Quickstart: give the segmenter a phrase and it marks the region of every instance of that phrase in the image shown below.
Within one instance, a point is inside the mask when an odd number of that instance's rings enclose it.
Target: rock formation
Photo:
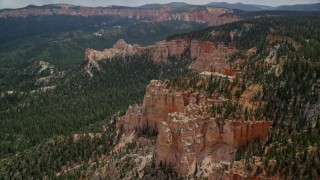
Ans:
[[[136,54],[149,53],[151,59],[155,62],[159,62],[173,56],[180,57],[188,50],[190,49],[190,45],[189,41],[185,40],[177,40],[165,41],[161,41],[149,46],[143,47],[140,46],[136,44],[132,45],[128,44],[122,39],[121,39],[116,42],[116,44],[110,49],[106,49],[103,51],[98,51],[91,49],[86,49],[85,58],[85,60],[89,62],[98,61],[118,56],[128,56]]]
[[[99,69],[98,61],[118,56],[130,56],[130,55],[146,53],[149,54],[151,60],[155,62],[160,62],[169,58],[170,57],[175,57],[180,58],[186,53],[190,53],[190,57],[195,60],[191,68],[193,70],[196,72],[201,72],[206,71],[213,72],[218,72],[224,74],[225,70],[228,66],[226,62],[229,57],[233,53],[237,51],[235,48],[227,46],[223,43],[213,43],[208,41],[200,42],[202,41],[183,39],[178,39],[166,41],[161,41],[149,46],[143,47],[136,44],[132,45],[126,44],[124,40],[120,39],[111,49],[106,49],[103,51],[98,51],[91,49],[87,49],[85,55],[85,59],[88,63],[87,69],[90,69],[92,67]]]
[[[172,166],[180,175],[189,175],[195,173],[196,167],[205,168],[201,164],[205,162],[220,167],[224,163],[232,160],[235,148],[240,145],[257,138],[263,141],[268,137],[268,130],[271,124],[267,121],[247,121],[222,119],[222,117],[211,117],[210,110],[211,106],[215,103],[224,103],[221,101],[215,101],[211,97],[198,93],[191,93],[174,92],[163,83],[159,81],[151,81],[147,88],[146,94],[142,105],[138,106],[130,107],[124,116],[120,117],[117,123],[117,130],[123,129],[126,135],[130,135],[138,129],[146,127],[158,129],[158,137],[156,147],[157,163],[163,165]],[[219,152],[227,152],[220,157],[211,155]],[[219,168],[215,170],[219,171]]]
[[[223,43],[213,43],[208,41],[202,42],[193,41],[191,44],[191,57],[195,58],[196,59],[194,64],[192,65],[192,69],[197,72],[201,72],[205,71],[214,72],[224,73],[225,69],[227,68],[227,64],[226,62],[228,59],[236,50],[235,48],[227,46]]]
[[[164,87],[165,85],[157,81],[151,81],[147,88],[145,97],[141,106],[129,107],[129,109],[124,116],[123,116],[118,120],[117,125],[118,131],[122,126],[124,129],[126,134],[129,134],[139,128],[146,128],[144,127],[153,128],[158,128],[158,127],[162,121],[166,121],[168,114],[172,112],[183,112],[184,108],[184,100],[182,95],[178,93],[173,93]]]
[[[202,153],[208,151],[218,144],[224,144],[227,149],[234,148],[256,138],[263,140],[267,139],[270,123],[266,121],[248,122],[244,122],[233,120],[225,120],[223,125],[219,126],[217,122],[217,118],[210,117],[206,109],[209,104],[194,104],[190,103],[185,109],[184,113],[169,113],[167,121],[162,122],[159,132],[157,144],[157,160],[168,165],[172,165],[179,174],[185,175],[189,175],[193,174],[197,165],[201,164],[200,157]],[[210,162],[214,163],[218,163],[222,160],[215,156],[215,160]],[[232,160],[234,154],[229,154],[228,162]]]
[[[84,17],[93,16],[110,16],[121,17],[138,20],[163,21],[175,20],[182,21],[187,21],[201,23],[207,23],[210,25],[218,25],[232,22],[240,20],[239,16],[231,15],[234,11],[229,9],[208,7],[209,8],[196,9],[192,11],[175,12],[173,7],[165,7],[150,9],[129,8],[125,7],[117,7],[113,6],[107,7],[87,7],[67,5],[48,5],[50,6],[38,7],[31,7],[19,9],[11,10],[4,10],[0,11],[0,17],[22,17],[44,15],[46,16],[53,15],[86,16]]]
[[[133,55],[138,53],[142,53],[147,49],[139,46],[140,45],[134,44],[135,45],[126,44],[126,43],[122,38],[115,43],[112,49],[106,49],[103,51],[99,51],[87,48],[85,54],[85,60],[88,62],[87,67],[89,69],[92,67],[99,69],[99,66],[97,61],[114,57],[121,56],[128,56]]]

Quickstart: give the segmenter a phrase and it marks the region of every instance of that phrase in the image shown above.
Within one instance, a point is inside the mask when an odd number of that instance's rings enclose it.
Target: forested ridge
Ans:
[[[319,29],[320,17],[316,14],[303,16],[295,15],[264,18],[229,24],[178,36],[218,42],[222,41],[237,46],[241,51],[236,53],[229,61],[233,62],[239,58],[247,62],[241,67],[242,73],[237,75],[236,80],[231,82],[224,78],[210,78],[205,83],[199,75],[190,75],[171,79],[170,84],[174,89],[205,92],[228,98],[228,102],[222,105],[212,107],[212,116],[223,113],[226,118],[242,120],[265,119],[272,121],[272,127],[268,140],[264,142],[255,141],[237,148],[236,161],[244,161],[246,165],[245,171],[247,176],[277,177],[283,179],[320,179],[320,150],[320,113],[319,109],[320,93],[320,63],[319,48],[320,42]],[[262,91],[257,92],[251,100],[258,108],[244,109],[239,100],[244,91],[252,85],[262,85]],[[236,29],[247,29],[244,34],[232,41],[228,33]],[[257,54],[249,58],[244,58],[246,50],[253,47],[257,48]],[[258,167],[255,163],[257,157],[261,158],[262,162]],[[277,37],[276,41],[268,42],[268,36]],[[218,36],[212,37],[211,32],[219,32]],[[247,24],[251,25],[249,29],[243,25]]]
[[[47,61],[63,69],[68,69],[82,62],[86,48],[90,48],[100,50],[107,48],[111,48],[114,43],[119,39],[124,39],[131,44],[135,43],[145,45],[158,41],[170,35],[177,33],[187,32],[205,27],[208,25],[193,22],[171,21],[158,22],[142,21],[123,17],[105,16],[82,17],[61,15],[55,15],[51,16],[41,16],[15,17],[0,18],[0,32],[2,35],[0,38],[0,64],[5,65],[15,65],[19,63],[32,62],[39,60]]]

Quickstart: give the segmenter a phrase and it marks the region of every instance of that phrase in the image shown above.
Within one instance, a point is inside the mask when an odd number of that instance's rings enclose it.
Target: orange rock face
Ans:
[[[98,68],[98,61],[105,59],[111,58],[117,56],[127,56],[137,54],[148,53],[152,61],[156,62],[160,62],[169,58],[170,57],[174,57],[181,58],[184,54],[189,52],[192,59],[194,59],[194,63],[192,64],[191,69],[196,72],[201,72],[205,71],[214,72],[218,72],[222,74],[235,75],[236,71],[225,71],[228,66],[227,61],[230,56],[238,50],[231,47],[225,46],[224,43],[214,43],[207,41],[203,42],[195,40],[179,39],[178,40],[162,41],[156,43],[150,46],[142,47],[136,44],[134,45],[126,44],[124,40],[120,40],[110,49],[106,49],[103,51],[98,51],[91,49],[87,49],[85,55],[85,60],[89,62],[87,68],[88,70],[92,67]]]
[[[224,75],[229,76],[236,76],[237,73],[242,72],[240,70],[232,69],[228,67],[227,66],[224,70]]]
[[[203,42],[199,45],[201,45],[200,49],[201,47],[201,54],[203,54],[207,53],[208,54],[213,53],[214,49],[213,51],[213,43],[209,41],[204,41],[206,42]]]
[[[170,90],[163,88],[164,84],[163,84],[158,81],[151,81],[147,88],[145,97],[141,106],[135,106],[134,108],[130,107],[124,116],[119,118],[117,125],[118,130],[123,127],[127,135],[131,133],[138,128],[142,128],[146,127],[153,128],[157,129],[161,122],[166,120],[169,113],[174,112],[183,112],[184,108],[184,100],[182,95],[178,93],[172,93],[168,91]]]
[[[154,48],[150,48],[149,50],[150,58],[155,62],[159,62],[163,60],[168,58],[169,56],[169,52],[167,46],[168,45],[164,42],[159,42],[154,45]]]
[[[147,48],[143,47],[138,46],[140,45],[134,44],[135,45],[126,44],[126,43],[122,38],[115,43],[112,49],[106,49],[102,51],[99,51],[87,48],[85,54],[85,61],[87,61],[88,62],[86,68],[89,73],[92,67],[94,67],[99,70],[100,69],[98,63],[98,61],[114,57],[121,56],[128,56],[138,54],[140,54],[146,51]]]
[[[201,47],[200,49],[200,44],[201,42],[196,40],[192,40],[190,44],[190,54],[192,59],[195,59],[199,57],[201,53],[200,54]]]
[[[166,122],[162,122],[162,126],[160,127],[157,145],[157,154],[158,162],[160,162],[173,165],[173,166],[178,173],[184,175],[188,175],[193,174],[195,170],[195,166],[202,163],[199,159],[201,154],[204,152],[209,151],[217,144],[224,144],[231,149],[243,144],[256,138],[263,140],[267,139],[270,123],[266,121],[258,122],[242,122],[229,120],[225,120],[225,124],[223,126],[221,131],[214,118],[209,116],[204,109],[208,106],[204,104],[191,104],[186,107],[184,113],[170,113]],[[216,157],[214,163],[218,163],[222,160]],[[230,154],[228,161],[232,160],[233,156]]]
[[[133,107],[129,107],[129,109],[127,110],[125,115],[118,119],[116,126],[117,129],[121,129],[122,127],[122,125],[125,129],[125,133],[128,134],[134,131],[139,128],[140,128],[141,120],[142,116],[141,107],[137,105]]]
[[[175,41],[171,41],[167,42],[168,54],[171,57],[175,56],[177,57],[181,57],[181,55],[187,51],[190,47],[189,42],[184,40],[173,40]]]
[[[237,51],[235,48],[226,46],[225,47],[224,43],[217,43],[215,44],[211,42],[202,42],[198,43],[194,42],[192,47],[194,48],[191,52],[191,57],[195,57],[196,58],[194,63],[191,68],[196,72],[201,72],[205,71],[214,72],[218,72],[224,74],[225,72],[226,67],[228,67],[227,62],[226,62],[233,53]],[[194,54],[197,53],[197,56]]]
[[[188,51],[190,47],[190,43],[188,41],[184,40],[180,40],[162,41],[158,42],[153,45],[142,47],[136,44],[132,45],[126,43],[124,40],[120,39],[116,43],[113,47],[113,48],[102,50],[104,51],[98,51],[91,49],[87,49],[85,55],[85,60],[91,63],[94,61],[96,62],[101,60],[110,58],[118,56],[128,56],[136,54],[140,54],[148,52],[152,61],[156,62],[159,62],[165,60],[170,57],[174,56],[179,58],[180,57],[187,51]]]
[[[233,157],[235,148],[240,145],[257,138],[263,141],[268,137],[268,130],[271,124],[267,121],[251,121],[245,122],[234,120],[222,120],[218,117],[211,117],[210,110],[213,103],[217,103],[212,99],[202,94],[196,93],[191,94],[189,93],[173,92],[167,88],[166,84],[158,81],[151,81],[147,88],[143,103],[141,106],[130,107],[126,114],[118,119],[117,126],[119,131],[122,127],[127,135],[131,134],[139,128],[144,127],[155,128],[159,131],[156,147],[157,160],[158,164],[169,165],[175,169],[181,175],[189,175],[195,172],[196,167],[205,164],[210,164],[215,167],[221,167],[221,163],[230,162]],[[227,154],[219,156],[214,155],[225,151]],[[214,171],[220,172],[219,168]],[[211,177],[210,173],[206,176]],[[214,168],[210,166],[206,168]]]
[[[246,142],[254,140],[256,138],[260,139],[261,140],[266,140],[268,136],[268,130],[271,125],[271,123],[266,121],[246,122],[233,121],[232,123],[231,121],[231,126],[233,129],[234,137],[234,141],[233,145],[236,146],[243,144],[247,143]]]
[[[220,8],[209,8],[200,10],[181,12],[173,12],[174,8],[170,7],[166,7],[150,9],[128,8],[123,7],[119,8],[111,6],[112,7],[80,7],[69,5],[54,5],[56,6],[47,9],[31,8],[11,10],[0,11],[0,17],[7,17],[11,16],[18,17],[23,17],[39,15],[59,15],[82,16],[109,16],[126,17],[130,19],[142,20],[163,21],[175,20],[182,21],[186,21],[202,23],[207,23],[210,25],[218,25],[233,22],[241,19],[237,16],[229,15],[233,13],[233,11],[228,9]]]
[[[98,51],[91,49],[86,49],[85,58],[87,60],[91,60],[98,61],[104,59],[106,59],[118,56],[128,56],[144,52],[146,48],[142,47],[138,46],[140,45],[134,44],[135,45],[127,44],[122,38],[115,43],[112,49],[106,49],[103,51]]]

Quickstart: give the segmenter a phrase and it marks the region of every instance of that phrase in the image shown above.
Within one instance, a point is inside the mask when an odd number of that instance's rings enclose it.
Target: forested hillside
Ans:
[[[223,80],[209,79],[209,85],[194,83],[201,79],[197,75],[178,78],[172,80],[172,86],[183,90],[190,89],[223,95],[230,98],[234,95],[237,100],[231,104],[227,103],[223,106],[213,107],[212,115],[224,113],[224,117],[251,119],[264,118],[269,119],[273,123],[269,138],[266,143],[262,142],[253,142],[238,148],[235,164],[244,163],[243,175],[247,176],[278,177],[282,179],[318,179],[320,172],[319,166],[320,158],[319,150],[320,144],[320,113],[319,109],[320,95],[319,83],[320,79],[320,60],[319,51],[320,47],[319,24],[320,20],[319,15],[315,14],[282,16],[245,21],[207,29],[202,31],[196,31],[190,34],[180,35],[180,37],[196,38],[196,39],[230,43],[242,50],[235,54],[229,61],[233,62],[239,59],[245,59],[246,63],[241,68],[243,73],[238,75],[233,83]],[[264,91],[258,92],[251,101],[259,107],[243,111],[240,100],[246,89],[256,85],[262,85]],[[246,33],[231,40],[229,32],[236,30]],[[251,48],[256,48],[258,53],[247,59],[245,53]],[[261,158],[262,164],[257,165],[257,157]],[[212,36],[212,32],[217,32],[219,36]],[[241,89],[233,91],[237,87]]]
[[[78,131],[83,128],[87,129],[97,123],[105,121],[113,114],[124,110],[131,104],[140,101],[144,93],[145,87],[151,79],[161,79],[187,72],[187,66],[190,61],[181,61],[177,62],[173,59],[166,63],[155,64],[145,56],[142,55],[134,57],[118,58],[107,60],[101,64],[103,70],[95,73],[95,77],[91,79],[85,71],[83,66],[79,66],[67,72],[66,75],[53,81],[54,86],[53,89],[43,90],[28,92],[15,91],[12,93],[3,93],[1,96],[1,109],[0,113],[1,121],[1,157],[11,155],[38,144],[49,138],[58,135],[66,135]]]
[[[143,45],[158,41],[170,35],[181,32],[185,32],[206,27],[206,24],[202,24],[193,22],[173,21],[155,22],[147,22],[121,17],[107,16],[79,17],[59,15],[53,16],[37,16],[0,18],[0,32],[2,35],[0,38],[0,63],[3,65],[15,65],[19,63],[32,62],[39,60],[47,61],[63,69],[67,69],[83,61],[85,49],[90,48],[101,50],[105,48],[110,48],[119,39],[125,39],[130,43],[137,43]]]

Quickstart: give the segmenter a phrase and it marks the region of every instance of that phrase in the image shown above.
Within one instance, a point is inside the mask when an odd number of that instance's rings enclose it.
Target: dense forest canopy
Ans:
[[[6,66],[19,63],[31,62],[39,60],[47,61],[63,69],[67,69],[82,62],[86,48],[90,48],[100,50],[107,48],[111,48],[114,43],[119,39],[125,39],[128,43],[146,45],[160,40],[170,35],[177,33],[187,32],[208,26],[202,23],[175,21],[154,22],[148,21],[142,21],[132,18],[109,16],[100,16],[84,17],[60,15],[54,15],[52,16],[37,16],[0,18],[0,34],[2,34],[0,38],[0,64]]]

